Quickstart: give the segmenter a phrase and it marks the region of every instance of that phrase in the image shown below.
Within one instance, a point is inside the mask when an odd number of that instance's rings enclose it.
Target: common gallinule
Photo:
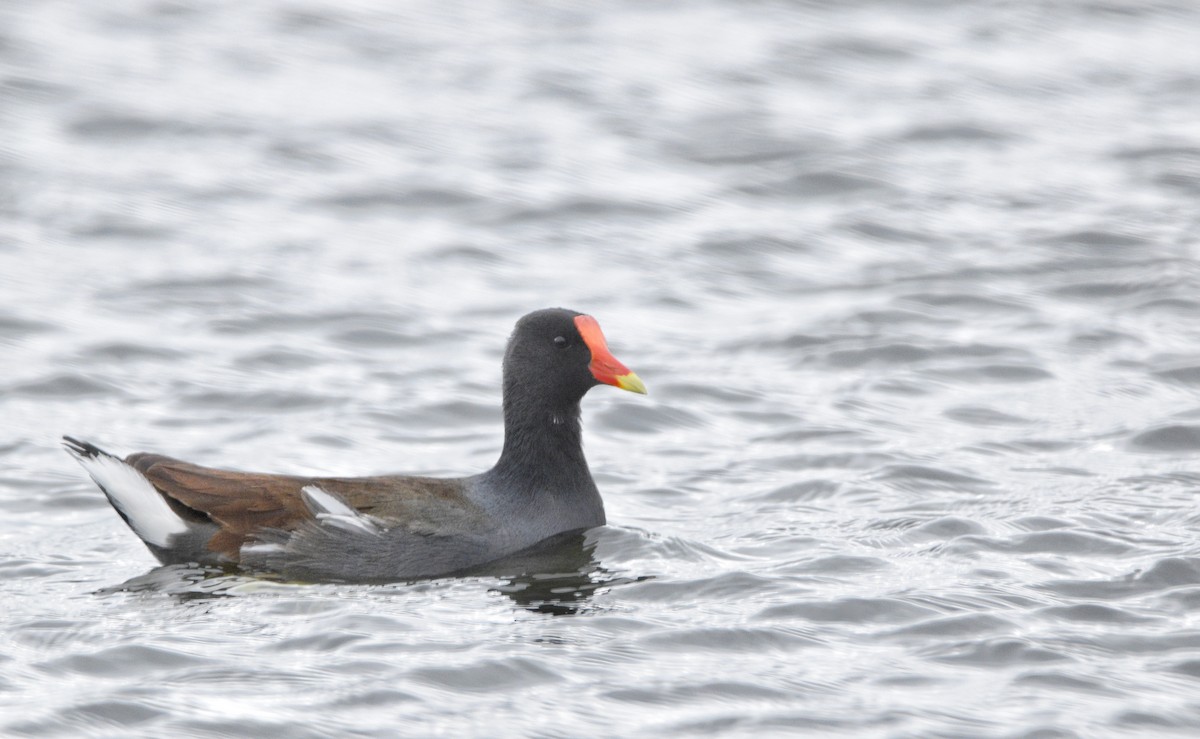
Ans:
[[[353,478],[289,476],[213,469],[150,453],[134,453],[123,460],[89,443],[64,436],[65,448],[79,461],[126,522],[162,563],[235,564],[299,579],[386,581],[450,574],[505,557],[559,534],[601,526],[607,518],[581,447],[580,400],[589,389],[601,383],[644,394],[642,380],[611,355],[595,318],[566,309],[545,309],[521,317],[508,341],[503,363],[504,442],[499,459],[490,470],[473,476],[447,479],[398,475]]]

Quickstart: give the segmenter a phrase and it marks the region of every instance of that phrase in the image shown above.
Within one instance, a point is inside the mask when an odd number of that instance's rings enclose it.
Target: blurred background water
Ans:
[[[1200,211],[1200,9],[1185,0],[1014,2],[391,3],[380,0],[242,2],[9,0],[0,7],[0,713],[0,733],[16,736],[638,735],[1068,736],[1192,734],[1200,725],[1200,401]],[[500,447],[499,358],[513,321],[527,311],[560,304],[597,315],[617,356],[647,380],[648,399],[599,388],[585,400],[585,440],[611,523],[548,558],[480,576],[378,587],[286,584],[180,567],[161,569],[56,442],[66,432],[120,451],[153,450],[212,465],[283,472],[468,474],[489,467]]]

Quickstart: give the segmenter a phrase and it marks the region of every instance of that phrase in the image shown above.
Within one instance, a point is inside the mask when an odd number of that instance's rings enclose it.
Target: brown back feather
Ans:
[[[157,454],[137,453],[125,460],[145,476],[181,515],[192,518],[206,517],[218,525],[220,530],[208,541],[208,548],[237,562],[241,546],[260,529],[269,528],[290,531],[314,517],[301,496],[302,487],[312,484],[340,496],[353,508],[385,520],[400,522],[416,531],[436,531],[441,520],[464,517],[477,519],[482,513],[467,500],[460,480],[397,476],[354,478],[316,478],[223,470],[205,467]]]

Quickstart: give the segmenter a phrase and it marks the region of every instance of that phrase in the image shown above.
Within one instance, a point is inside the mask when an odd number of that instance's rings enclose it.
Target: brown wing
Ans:
[[[308,482],[299,477],[230,471],[207,468],[160,455],[140,453],[129,456],[126,461],[141,473],[168,499],[206,516],[219,526],[220,530],[209,541],[208,548],[237,560],[239,549],[251,533],[261,528],[291,529],[311,516],[300,495],[300,490]]]
[[[224,470],[204,467],[157,454],[137,453],[125,460],[145,476],[171,503],[189,509],[182,514],[203,515],[218,525],[219,530],[208,542],[208,548],[237,562],[241,546],[260,529],[269,528],[289,531],[314,517],[300,495],[304,486],[312,484],[338,495],[354,508],[386,520],[403,523],[415,531],[436,529],[441,521],[448,518],[477,517],[479,510],[465,499],[460,480],[394,476],[357,478],[315,478]]]

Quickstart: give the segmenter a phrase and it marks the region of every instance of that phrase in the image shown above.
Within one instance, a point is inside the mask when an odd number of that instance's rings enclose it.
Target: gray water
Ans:
[[[1200,727],[1200,236],[1200,11],[1193,2],[531,3],[241,2],[9,0],[0,11],[0,735],[19,736],[645,735],[1084,736],[1192,734]],[[489,467],[500,449],[499,358],[512,321],[529,310],[558,304],[595,314],[617,356],[647,381],[648,398],[598,387],[584,401],[586,447],[611,523],[544,557],[473,577],[381,586],[288,583],[186,567],[161,568],[56,442],[66,432],[121,452],[152,450],[215,466],[313,474],[469,474]]]

